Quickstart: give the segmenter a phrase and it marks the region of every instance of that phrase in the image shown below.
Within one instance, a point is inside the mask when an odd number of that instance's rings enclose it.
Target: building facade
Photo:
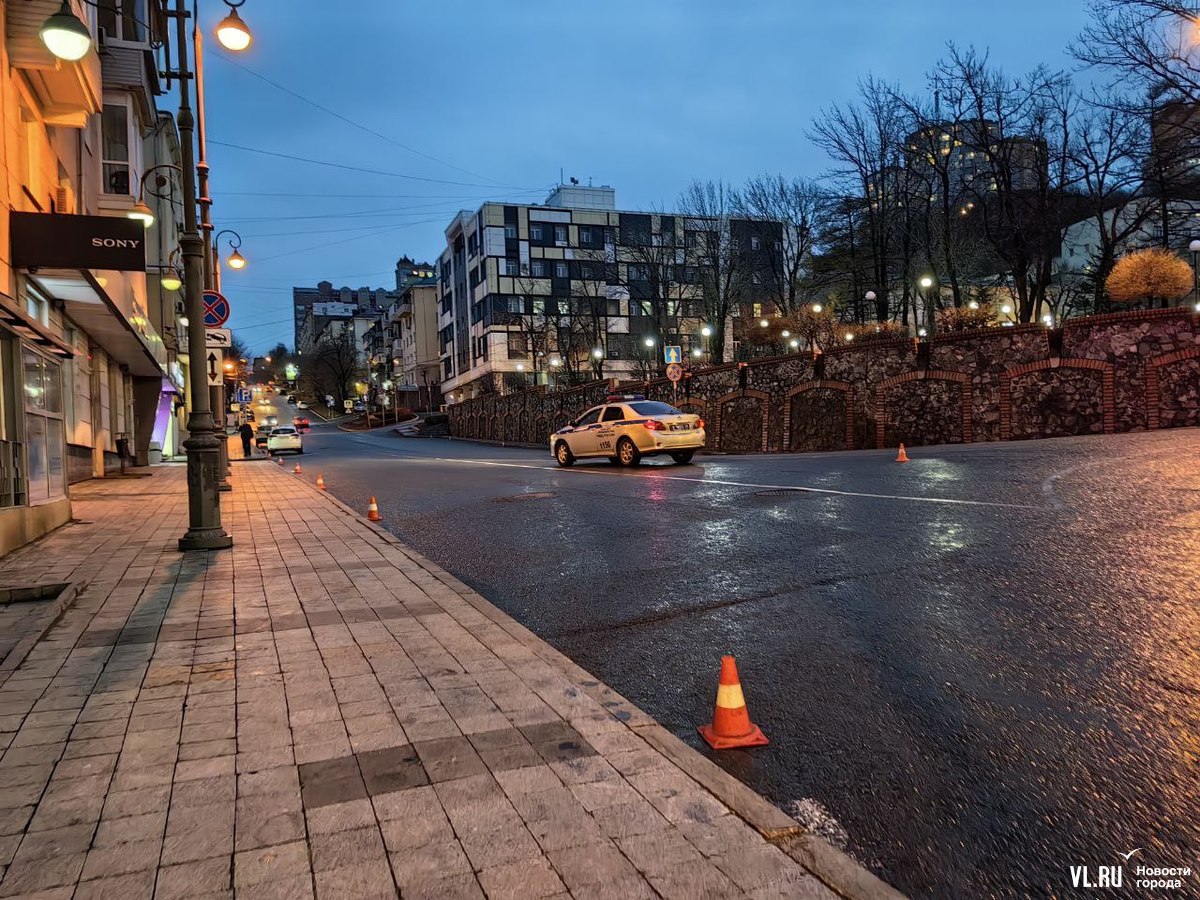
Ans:
[[[611,377],[649,377],[662,371],[664,347],[677,345],[686,361],[708,361],[709,336],[718,328],[726,335],[726,354],[735,339],[735,320],[742,309],[761,308],[770,295],[770,272],[762,253],[763,242],[780,240],[780,223],[708,219],[689,215],[617,211],[614,188],[571,185],[558,186],[542,206],[486,203],[475,212],[461,211],[445,230],[447,245],[439,260],[438,305],[440,380],[446,402],[540,384],[553,386]],[[740,247],[738,303],[712,303],[712,246]]]
[[[105,39],[74,64],[55,59],[40,41],[39,28],[60,4],[44,0],[0,5],[0,97],[3,156],[0,160],[0,409],[0,555],[70,520],[69,484],[114,470],[126,459],[144,463],[178,444],[177,415],[186,374],[179,364],[177,292],[165,290],[160,280],[178,244],[173,208],[181,195],[172,169],[159,169],[143,188],[143,177],[160,165],[178,165],[178,139],[173,119],[157,110],[159,66],[153,52],[165,23],[156,5],[123,0],[103,10],[75,3],[75,11],[96,37],[104,27]],[[156,210],[157,222],[149,231],[125,217],[140,196]],[[116,15],[126,2],[130,15]]]
[[[395,298],[388,289],[364,287],[355,290],[348,287],[334,288],[330,281],[322,281],[314,288],[293,286],[294,333],[294,345],[298,353],[311,352],[318,332],[324,323],[319,320],[328,315],[344,317],[342,312],[328,312],[337,309],[354,307],[350,314],[377,318],[385,312]],[[306,330],[306,320],[311,312],[316,322],[316,330],[311,326]],[[320,308],[312,313],[314,307]]]
[[[396,384],[396,391],[408,394],[416,392],[419,407],[428,409],[436,406],[435,398],[440,398],[441,364],[438,337],[438,289],[436,283],[410,285],[389,311],[389,322],[395,334],[391,348],[392,364],[391,378]]]

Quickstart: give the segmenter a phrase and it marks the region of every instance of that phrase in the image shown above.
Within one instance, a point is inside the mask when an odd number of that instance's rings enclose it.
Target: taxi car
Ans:
[[[638,465],[643,457],[667,454],[678,464],[687,464],[705,443],[704,422],[699,416],[681,411],[665,403],[647,400],[641,395],[609,396],[605,403],[590,409],[550,436],[549,447],[558,464],[564,467],[573,465],[576,459],[606,457],[614,464],[630,467]]]
[[[298,454],[303,454],[303,445],[301,433],[294,426],[278,426],[273,428],[267,439],[267,451],[270,456],[285,451],[292,451]]]

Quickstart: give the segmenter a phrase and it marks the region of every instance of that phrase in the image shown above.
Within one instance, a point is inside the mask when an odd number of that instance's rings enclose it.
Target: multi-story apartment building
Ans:
[[[159,277],[174,266],[178,235],[173,210],[181,193],[173,169],[158,166],[178,165],[178,139],[173,119],[157,109],[161,88],[153,47],[160,45],[166,22],[157,3],[118,0],[99,6],[75,2],[70,6],[95,37],[104,29],[104,44],[94,41],[86,56],[74,63],[56,59],[40,40],[39,29],[61,4],[47,0],[0,4],[0,136],[4,149],[0,162],[0,288],[0,555],[70,520],[69,484],[120,466],[120,450],[146,463],[153,449],[170,453],[178,438],[174,415],[181,406],[185,372],[180,366],[178,293],[165,287]],[[141,197],[156,210],[156,223],[148,231],[125,215]]]
[[[684,355],[705,353],[706,334],[718,329],[732,336],[734,307],[724,321],[706,321],[714,305],[705,303],[705,251],[715,237],[736,242],[752,265],[744,272],[743,306],[751,307],[756,295],[769,296],[769,271],[761,259],[761,243],[780,240],[779,223],[712,220],[688,215],[617,211],[614,188],[559,185],[541,206],[487,202],[475,212],[461,211],[445,230],[447,246],[439,259],[439,350],[442,392],[450,403],[485,392],[533,384],[652,374],[660,371],[664,344],[682,346]]]
[[[363,287],[356,290],[346,287],[335,289],[330,281],[322,281],[314,288],[293,286],[294,331],[294,344],[297,350],[303,352],[306,343],[302,340],[302,332],[308,312],[315,305],[341,304],[345,306],[353,306],[360,315],[371,315],[378,316],[389,307],[394,298],[387,289]],[[308,335],[308,347],[311,351],[313,334]],[[323,314],[317,313],[318,319]]]
[[[391,378],[398,384],[397,391],[417,394],[418,402],[424,409],[435,406],[434,397],[440,397],[441,365],[438,337],[438,289],[436,283],[413,284],[406,288],[389,312],[389,321],[396,335],[391,348],[392,360]]]

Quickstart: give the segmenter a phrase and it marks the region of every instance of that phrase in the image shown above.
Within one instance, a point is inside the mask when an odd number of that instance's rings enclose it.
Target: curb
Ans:
[[[46,612],[38,629],[21,639],[0,665],[0,688],[4,685],[25,660],[34,647],[39,643],[58,622],[66,611],[73,605],[86,586],[85,582],[70,582]]]
[[[728,807],[770,843],[782,850],[831,890],[847,900],[905,900],[905,896],[850,857],[821,838],[805,830],[803,826],[762,796],[661,726],[657,721],[627,700],[450,573],[403,543],[400,539],[306,479],[298,478],[305,486],[334,505],[385,542],[402,550],[413,562],[461,596],[476,609],[573,681],[586,695],[599,702],[627,726]]]

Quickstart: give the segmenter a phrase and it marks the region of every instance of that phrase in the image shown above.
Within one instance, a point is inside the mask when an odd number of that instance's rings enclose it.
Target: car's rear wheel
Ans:
[[[681,465],[690,463],[695,453],[694,449],[684,451],[672,452],[670,455],[676,464],[680,464]]]
[[[564,467],[569,467],[574,464],[575,458],[569,447],[565,441],[559,441],[556,446],[555,451],[555,457],[559,466]]]
[[[624,437],[618,441],[617,448],[617,458],[620,465],[627,467],[633,467],[639,465],[641,458],[641,454],[637,447],[631,439]]]

